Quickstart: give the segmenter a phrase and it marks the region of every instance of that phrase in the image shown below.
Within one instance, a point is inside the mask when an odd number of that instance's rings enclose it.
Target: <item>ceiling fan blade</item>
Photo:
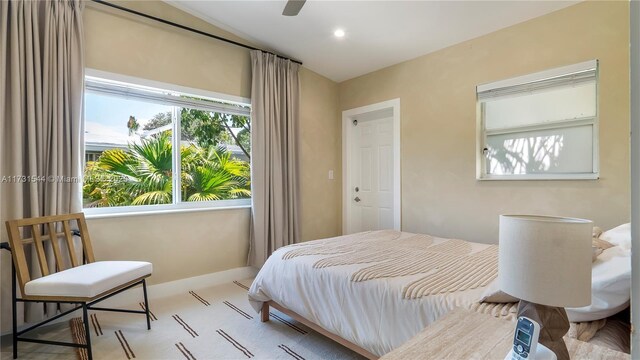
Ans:
[[[287,16],[297,16],[303,6],[305,4],[306,0],[288,0],[288,1],[283,11],[282,15]]]

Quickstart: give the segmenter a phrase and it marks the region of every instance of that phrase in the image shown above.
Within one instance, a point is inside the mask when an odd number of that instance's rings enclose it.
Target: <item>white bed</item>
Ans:
[[[319,240],[289,246],[279,249],[269,258],[255,279],[249,291],[249,301],[256,311],[260,311],[264,303],[273,302],[331,333],[379,357],[396,348],[455,307],[463,307],[493,313],[500,312],[503,317],[515,315],[515,304],[482,304],[486,309],[478,309],[478,303],[497,275],[497,246],[397,232],[387,230],[336,238]],[[466,260],[460,260],[455,271],[464,275],[457,282],[457,286],[442,286],[439,293],[426,295],[407,285],[427,276],[434,276],[440,270],[421,271],[412,275],[388,276],[378,274],[377,278],[353,281],[365,271],[394,257],[401,259],[404,253],[411,264],[427,258],[424,247],[412,251],[422,240],[432,243],[428,246],[453,244],[464,245],[468,256],[495,252],[495,269],[485,269],[484,275],[473,276],[479,271],[464,269]],[[341,257],[357,256],[361,258],[355,262],[338,265],[340,261],[330,266],[317,266],[323,262]],[[365,239],[373,235],[379,238],[369,242]],[[450,257],[448,262],[454,264],[458,262]],[[372,254],[379,254],[377,260]]]
[[[351,281],[351,275],[357,270],[368,267],[373,263],[335,266],[317,269],[312,266],[317,261],[334,255],[315,255],[301,256],[283,261],[282,256],[292,247],[285,247],[276,251],[267,261],[255,279],[249,291],[249,297],[253,307],[259,312],[263,302],[272,300],[329,331],[379,356],[384,354],[399,346],[427,326],[452,309],[459,306],[469,307],[478,300],[484,291],[484,287],[440,295],[422,297],[418,299],[404,299],[401,294],[404,286],[409,282],[425,275],[421,274],[356,282]],[[475,252],[486,249],[489,245],[481,244],[472,244]],[[409,233],[402,233],[397,240],[401,241],[413,235]],[[304,243],[305,246],[311,246],[321,240]],[[435,238],[434,244],[446,240]]]

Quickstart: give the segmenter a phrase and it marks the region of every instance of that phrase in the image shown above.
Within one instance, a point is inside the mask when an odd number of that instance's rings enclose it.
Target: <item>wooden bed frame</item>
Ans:
[[[272,307],[287,315],[315,331],[328,338],[363,356],[369,359],[374,360],[379,358],[378,356],[351,342],[337,335],[330,332],[318,325],[308,320],[295,312],[288,309],[273,301],[263,302],[261,313],[261,321],[265,322],[269,321],[269,308]]]

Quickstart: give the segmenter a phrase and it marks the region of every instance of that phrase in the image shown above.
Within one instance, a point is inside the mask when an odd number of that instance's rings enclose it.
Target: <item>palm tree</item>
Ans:
[[[129,136],[131,136],[135,134],[139,129],[139,125],[140,126],[138,122],[134,116],[130,116],[128,121],[127,123],[127,127],[129,132]]]
[[[172,169],[172,145],[170,132],[164,132],[153,137],[142,140],[140,144],[130,144],[126,150],[113,149],[103,152],[97,161],[88,163],[85,172],[85,181],[83,189],[86,206],[91,207],[138,205],[169,204],[173,202]],[[194,144],[181,147],[181,174],[182,186],[181,193],[183,201],[207,201],[250,197],[250,170],[247,162],[233,158],[223,147],[217,148],[213,146],[203,147]]]
[[[250,197],[250,170],[247,162],[231,158],[231,154],[223,147],[213,147],[203,148],[191,145],[189,152],[183,151],[182,163],[183,171],[183,191],[183,199],[187,201],[209,201],[226,199],[245,198]]]

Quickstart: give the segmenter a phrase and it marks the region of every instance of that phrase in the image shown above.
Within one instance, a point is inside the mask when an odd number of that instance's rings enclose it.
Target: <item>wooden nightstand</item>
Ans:
[[[433,324],[427,327],[421,332],[400,347],[380,358],[380,360],[437,359],[453,359],[457,360],[470,359],[482,359],[503,360],[512,345],[515,322],[498,319],[488,315],[461,309],[455,309]],[[630,355],[603,347],[565,337],[565,341],[572,359],[601,359],[630,360]]]

